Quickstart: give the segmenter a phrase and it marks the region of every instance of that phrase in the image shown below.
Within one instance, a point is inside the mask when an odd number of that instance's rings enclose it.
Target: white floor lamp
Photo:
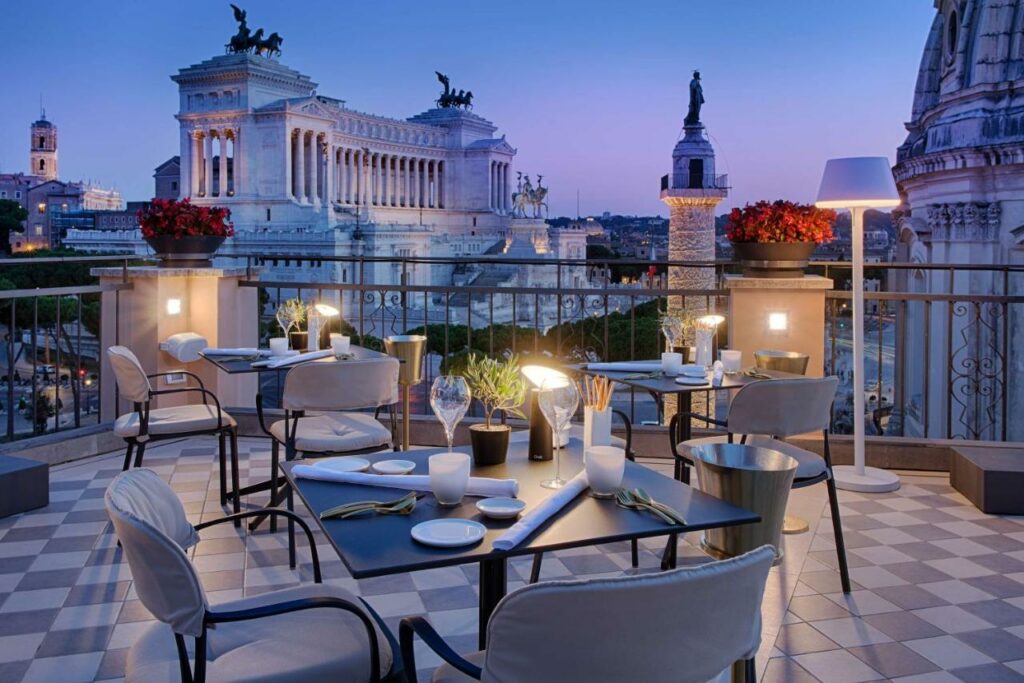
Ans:
[[[863,218],[866,208],[896,207],[901,204],[888,159],[884,157],[855,157],[829,160],[826,165],[815,205],[821,208],[847,209],[851,211],[852,231],[851,235],[852,247],[853,393],[852,415],[854,430],[854,466],[835,466],[834,473],[836,486],[842,489],[863,492],[884,492],[898,489],[900,485],[899,477],[889,471],[865,466],[864,341]]]

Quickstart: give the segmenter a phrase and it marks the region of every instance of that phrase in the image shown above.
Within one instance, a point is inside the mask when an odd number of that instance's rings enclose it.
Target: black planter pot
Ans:
[[[506,425],[494,425],[489,430],[485,424],[476,424],[469,427],[474,463],[479,466],[497,465],[505,462],[507,453],[511,428]]]
[[[156,254],[161,267],[209,267],[213,256],[224,241],[224,237],[206,235],[202,236],[185,236],[178,238],[166,235],[147,237],[146,241]]]
[[[802,277],[809,260],[816,247],[814,242],[773,243],[733,242],[732,246],[737,257],[742,263],[744,276],[755,278],[795,278]]]
[[[289,334],[291,350],[305,351],[307,348],[309,339],[307,331],[296,331]]]

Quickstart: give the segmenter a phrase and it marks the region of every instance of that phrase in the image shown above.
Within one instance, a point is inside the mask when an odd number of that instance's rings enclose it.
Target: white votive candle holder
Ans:
[[[281,356],[286,355],[289,349],[289,341],[287,337],[275,337],[269,339],[269,346],[272,354],[276,356]]]
[[[593,446],[585,450],[585,468],[592,496],[600,498],[611,498],[621,485],[624,476],[625,458],[625,452],[622,448],[611,446]]]
[[[351,343],[350,337],[348,336],[337,333],[332,333],[330,336],[330,342],[332,350],[335,356],[342,356],[350,353]]]
[[[673,352],[663,352],[661,355],[661,364],[662,372],[667,376],[678,376],[682,371],[683,361],[682,354]]]
[[[720,359],[726,374],[736,374],[741,370],[742,364],[742,352],[739,350],[722,350],[720,353]]]
[[[428,458],[428,468],[431,489],[440,505],[447,507],[455,506],[461,503],[468,485],[470,470],[470,455],[463,453],[453,453],[434,454]]]

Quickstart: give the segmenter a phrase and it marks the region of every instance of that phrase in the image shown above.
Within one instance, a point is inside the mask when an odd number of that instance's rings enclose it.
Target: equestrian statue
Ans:
[[[517,191],[512,194],[513,218],[539,218],[547,216],[548,206],[545,200],[548,193],[548,188],[542,185],[543,175],[537,175],[537,185],[535,189],[528,175],[524,176],[523,172],[517,172]],[[528,207],[530,210],[528,215]]]

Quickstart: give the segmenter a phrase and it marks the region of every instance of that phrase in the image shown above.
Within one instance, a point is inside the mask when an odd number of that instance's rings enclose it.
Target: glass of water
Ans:
[[[471,391],[463,376],[443,375],[435,378],[431,388],[430,397],[430,404],[436,416],[441,423],[445,431],[449,452],[452,451],[455,428],[467,412],[471,401]]]

